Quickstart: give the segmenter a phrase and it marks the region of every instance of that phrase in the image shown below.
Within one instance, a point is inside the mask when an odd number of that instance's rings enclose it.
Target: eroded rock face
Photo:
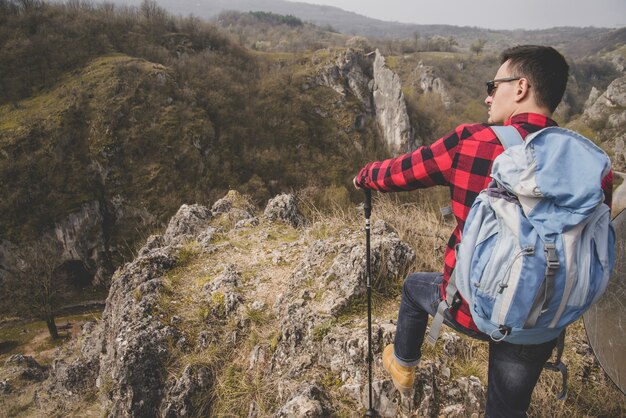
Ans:
[[[347,51],[338,55],[335,60],[327,64],[316,77],[313,82],[318,85],[328,86],[343,96],[349,93],[353,94],[364,106],[367,113],[371,113],[373,110],[371,92],[369,86],[370,78],[365,73],[364,68],[367,67],[363,54],[352,49],[348,49]]]
[[[141,252],[144,254],[118,270],[113,281],[103,316],[102,347],[97,386],[107,394],[109,416],[123,417],[154,416],[164,395],[163,383],[166,376],[164,368],[165,361],[168,357],[170,348],[177,340],[177,330],[166,325],[153,316],[164,274],[175,265],[175,258],[170,247],[163,247]]]
[[[408,115],[405,101],[400,80],[397,74],[387,67],[384,56],[377,49],[373,69],[373,99],[377,122],[382,131],[384,140],[389,148],[391,153],[396,154],[404,153],[416,148],[414,141],[414,135]]]
[[[439,96],[446,109],[450,109],[453,103],[452,98],[447,89],[442,79],[437,76],[434,67],[424,65],[421,60],[414,71],[419,86],[424,93],[433,93]]]

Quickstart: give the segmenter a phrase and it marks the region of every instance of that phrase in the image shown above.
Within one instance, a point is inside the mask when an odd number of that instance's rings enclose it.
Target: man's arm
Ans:
[[[396,191],[404,191],[430,187],[436,185],[448,185],[450,172],[459,139],[456,131],[453,131],[429,146],[423,146],[412,152],[388,160],[372,162],[365,165],[353,180],[355,187],[371,189],[385,192]]]
[[[604,203],[608,205],[610,209],[612,206],[612,200],[613,178],[613,173],[611,169],[608,174],[603,178],[601,186],[603,190],[605,198]]]

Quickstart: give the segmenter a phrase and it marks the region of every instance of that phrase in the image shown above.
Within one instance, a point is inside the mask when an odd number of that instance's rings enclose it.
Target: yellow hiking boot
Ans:
[[[406,395],[412,390],[415,379],[415,370],[416,366],[408,367],[398,364],[394,355],[394,344],[389,344],[384,348],[382,359],[385,370],[391,375],[394,385],[401,393]]]

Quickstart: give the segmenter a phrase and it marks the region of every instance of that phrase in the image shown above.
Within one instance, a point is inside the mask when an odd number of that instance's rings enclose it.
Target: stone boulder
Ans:
[[[277,418],[304,417],[311,418],[319,418],[331,416],[331,410],[324,392],[316,386],[307,384],[301,389],[297,391],[297,395],[292,398],[282,407],[278,411],[274,416]]]
[[[48,369],[45,367],[40,365],[33,357],[19,354],[12,355],[5,361],[4,368],[2,372],[3,376],[0,376],[0,379],[9,384],[18,380],[39,382],[45,380],[48,376]]]
[[[281,221],[291,225],[292,226],[297,228],[305,225],[306,221],[299,211],[296,196],[289,194],[280,194],[269,201],[264,212],[264,217],[271,222]]]
[[[208,223],[213,215],[211,211],[204,206],[198,205],[185,205],[181,206],[177,212],[170,220],[167,228],[163,236],[164,245],[177,245],[182,244],[189,239],[198,235],[200,231],[208,227]]]

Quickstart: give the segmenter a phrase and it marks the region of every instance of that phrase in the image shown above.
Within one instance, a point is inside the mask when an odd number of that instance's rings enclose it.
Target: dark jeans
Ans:
[[[502,342],[497,343],[489,340],[489,352],[488,383],[486,409],[486,417],[526,417],[526,411],[529,407],[532,393],[545,363],[549,359],[557,340],[537,345],[518,345]],[[406,366],[417,365],[421,356],[421,348],[425,335],[429,315],[434,316],[441,298],[440,285],[443,278],[442,273],[413,273],[408,276],[404,283],[402,298],[398,317],[394,348],[396,358],[399,363]],[[446,318],[445,323],[460,332],[482,339],[489,339],[485,334],[476,333],[461,326],[450,318]]]

